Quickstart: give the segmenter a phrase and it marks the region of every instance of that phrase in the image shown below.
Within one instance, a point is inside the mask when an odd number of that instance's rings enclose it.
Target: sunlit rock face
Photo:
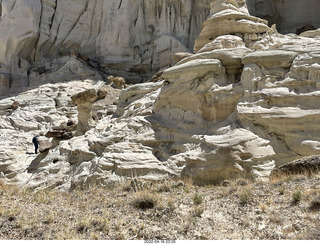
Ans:
[[[300,33],[299,29],[305,26],[312,26],[315,28],[320,28],[320,17],[318,11],[320,8],[320,2],[316,0],[286,0],[282,1],[274,0],[247,0],[247,3],[250,14],[264,19],[268,20],[270,26],[276,24],[279,32],[284,34],[289,33]]]
[[[132,83],[144,81],[151,77],[155,72],[173,64],[173,54],[177,52],[190,52],[201,29],[202,22],[207,18],[210,8],[210,0],[175,0],[171,1],[157,0],[144,1],[140,0],[57,0],[39,1],[19,0],[21,1],[0,1],[1,16],[0,23],[0,30],[3,34],[0,38],[0,95],[13,91],[17,91],[22,87],[27,87],[40,76],[44,76],[66,65],[66,56],[76,57],[87,63],[92,67],[101,71],[124,77]],[[80,79],[93,74],[83,73],[81,67],[73,69],[69,77]],[[68,80],[67,74],[64,80]]]
[[[202,30],[200,36],[197,38],[194,49],[195,52],[199,51],[203,46],[209,43],[219,36],[231,34],[233,35],[237,35],[243,38],[253,35],[259,35],[268,32],[269,28],[266,21],[262,19],[249,15],[246,3],[246,1],[242,0],[232,0],[228,1],[222,0],[214,0],[211,5],[212,6],[209,18],[204,22]]]
[[[102,184],[134,178],[158,180],[189,177],[198,185],[220,183],[225,179],[231,179],[240,177],[267,180],[274,167],[308,156],[320,154],[320,39],[319,30],[305,32],[300,35],[284,35],[269,27],[264,20],[249,15],[245,0],[214,0],[211,6],[211,13],[195,43],[195,53],[179,52],[176,56],[177,64],[156,74],[151,82],[127,86],[121,77],[109,77],[110,85],[103,81],[103,74],[78,55],[61,57],[65,64],[49,73],[34,77],[27,91],[0,100],[0,179],[6,182],[37,189],[50,187],[65,190],[82,185],[97,183]],[[35,154],[31,139],[36,134],[40,134],[40,141],[45,141],[43,153]],[[73,81],[45,82],[51,79],[67,77]],[[25,62],[21,61],[19,65],[26,66]]]

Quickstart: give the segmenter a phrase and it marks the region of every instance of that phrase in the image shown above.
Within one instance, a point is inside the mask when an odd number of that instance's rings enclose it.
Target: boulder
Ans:
[[[14,101],[11,106],[10,108],[14,110],[16,110],[19,106],[20,105],[19,102],[15,101]]]
[[[71,98],[74,104],[77,105],[83,104],[86,103],[92,103],[98,100],[97,91],[94,89],[90,89],[83,91],[72,96]]]
[[[63,136],[65,132],[66,131],[60,130],[61,131],[55,130],[51,131],[49,131],[44,135],[48,138],[51,138],[62,139]]]
[[[126,81],[123,77],[119,77],[109,76],[108,78],[108,82],[115,88],[116,88],[120,89],[125,88],[126,82]]]
[[[47,152],[52,147],[52,143],[48,140],[40,140],[39,145],[39,152],[42,153]]]

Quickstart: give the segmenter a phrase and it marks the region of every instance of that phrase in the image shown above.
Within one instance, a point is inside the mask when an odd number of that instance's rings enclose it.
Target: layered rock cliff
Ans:
[[[61,59],[62,56],[77,56],[92,66],[106,73],[124,76],[132,83],[141,82],[151,77],[153,73],[161,69],[172,65],[172,53],[192,50],[193,44],[201,29],[201,25],[208,15],[210,0],[152,0],[148,1],[138,0],[113,0],[109,1],[97,0],[49,0],[43,1],[12,0],[8,1],[0,1],[1,16],[0,25],[0,32],[3,33],[0,38],[1,45],[0,52],[0,95],[17,91],[22,87],[27,87],[41,76],[46,76],[67,64],[66,59]],[[44,80],[66,80],[74,78],[82,78],[89,75],[75,68],[68,74],[63,70],[64,77],[45,77]]]
[[[94,73],[98,78],[46,84],[0,101],[1,115],[0,126],[1,130],[0,165],[1,177],[4,181],[34,188],[52,187],[66,190],[78,185],[96,182],[103,184],[133,177],[156,180],[178,177],[191,177],[196,184],[218,183],[225,179],[240,177],[257,178],[266,180],[274,167],[302,157],[320,153],[320,108],[320,78],[319,71],[320,53],[320,41],[319,30],[296,35],[283,35],[268,26],[266,21],[249,15],[245,0],[213,0],[211,7],[211,13],[195,43],[195,54],[179,53],[175,58],[179,63],[153,78],[152,82],[130,86],[122,90],[98,80],[103,78]],[[83,74],[94,72],[92,66],[77,57],[67,57],[68,64],[50,74],[53,78],[80,67]],[[42,142],[50,139],[51,146],[38,155],[33,154],[32,135],[40,133]]]

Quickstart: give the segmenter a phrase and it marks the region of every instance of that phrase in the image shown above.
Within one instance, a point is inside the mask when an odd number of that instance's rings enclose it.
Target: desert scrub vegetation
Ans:
[[[249,203],[252,199],[252,190],[250,188],[246,187],[244,189],[240,190],[239,196],[240,202],[240,204],[244,205]]]
[[[295,205],[296,204],[301,201],[302,195],[302,194],[301,190],[297,190],[293,192],[292,197],[292,201]]]
[[[203,196],[197,192],[193,195],[192,199],[195,206],[196,205],[200,205],[203,201]]]
[[[201,217],[201,216],[205,210],[204,207],[199,206],[195,206],[193,209],[191,215],[192,213],[192,217]]]
[[[298,239],[302,237],[316,238],[319,219],[320,219],[319,204],[320,183],[319,178],[293,177],[291,181],[284,180],[278,183],[268,182],[264,183],[245,180],[231,180],[223,186],[211,185],[201,187],[193,185],[190,179],[186,181],[176,180],[167,180],[158,182],[135,179],[102,186],[98,185],[78,186],[67,192],[60,192],[52,189],[33,191],[6,185],[0,183],[0,239],[75,240],[98,240],[181,239],[185,240],[206,239]],[[292,204],[292,194],[301,188],[302,197],[299,204]],[[279,187],[285,189],[284,194],[280,194]]]
[[[138,192],[134,195],[132,203],[135,208],[142,209],[142,210],[154,208],[157,205],[158,201],[158,197],[156,193],[154,193],[144,190],[145,191]]]

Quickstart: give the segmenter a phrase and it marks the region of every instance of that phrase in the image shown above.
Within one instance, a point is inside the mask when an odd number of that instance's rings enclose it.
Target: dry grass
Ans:
[[[252,193],[250,189],[249,188],[245,188],[242,190],[241,191],[239,195],[240,203],[244,205],[245,204],[247,204],[251,201],[252,197]]]
[[[52,190],[33,192],[0,183],[0,239],[19,240],[31,239],[48,240],[62,239],[71,240],[85,239],[96,240],[103,240],[176,239],[299,239],[307,238],[314,239],[318,237],[318,222],[320,218],[320,187],[319,176],[313,178],[299,177],[286,178],[276,183],[263,183],[244,180],[233,180],[226,187],[216,186],[197,187],[193,185],[191,180],[179,181],[147,182],[137,180],[120,183],[105,187],[94,185],[77,188],[65,193]],[[299,204],[292,204],[294,193],[301,191],[301,197],[297,196]]]
[[[158,201],[158,197],[156,193],[152,193],[147,191],[141,191],[143,192],[139,192],[134,195],[132,203],[135,208],[142,209],[142,210],[151,209],[155,207],[157,205]]]

